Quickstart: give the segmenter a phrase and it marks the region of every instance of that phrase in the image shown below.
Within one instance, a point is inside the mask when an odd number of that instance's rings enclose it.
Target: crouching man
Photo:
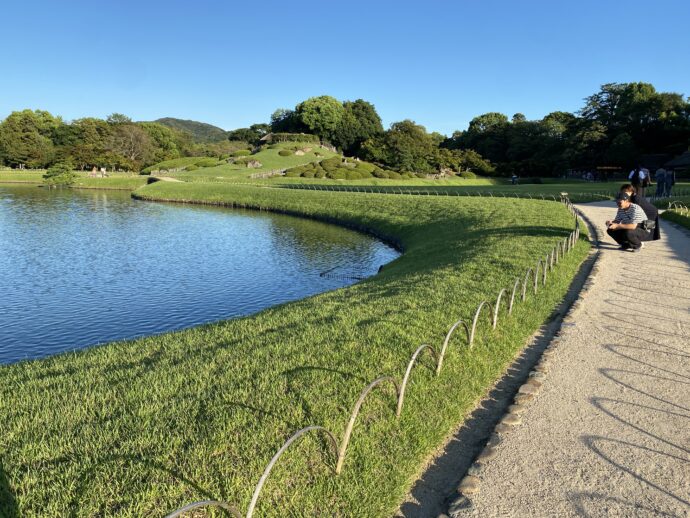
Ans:
[[[606,221],[607,233],[620,245],[621,250],[629,250],[638,253],[643,245],[642,242],[650,240],[652,236],[650,232],[638,226],[647,220],[647,216],[640,206],[631,202],[631,197],[629,193],[622,191],[616,196],[616,201],[618,210],[613,221]]]

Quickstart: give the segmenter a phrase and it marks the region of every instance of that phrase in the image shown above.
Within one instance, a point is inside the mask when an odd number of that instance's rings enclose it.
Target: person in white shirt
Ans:
[[[628,179],[630,180],[630,182],[635,188],[638,195],[644,197],[646,188],[651,182],[650,174],[648,169],[638,166],[630,172]]]

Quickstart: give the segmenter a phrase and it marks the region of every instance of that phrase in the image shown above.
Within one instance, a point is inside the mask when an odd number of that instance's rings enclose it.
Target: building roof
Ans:
[[[690,151],[686,151],[686,152],[671,160],[665,163],[665,167],[679,168],[690,167]]]

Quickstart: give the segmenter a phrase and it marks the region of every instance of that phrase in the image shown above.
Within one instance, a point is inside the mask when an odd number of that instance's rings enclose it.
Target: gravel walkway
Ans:
[[[647,244],[640,254],[621,251],[605,233],[603,223],[616,213],[613,202],[578,205],[583,214],[601,230],[602,242],[596,277],[570,325],[566,322],[558,344],[549,360],[549,370],[537,396],[527,404],[518,424],[499,434],[504,439],[495,447],[496,457],[474,467],[479,480],[479,493],[468,495],[467,505],[457,506],[451,516],[493,517],[610,516],[690,516],[690,239],[687,233],[662,221],[662,240]]]

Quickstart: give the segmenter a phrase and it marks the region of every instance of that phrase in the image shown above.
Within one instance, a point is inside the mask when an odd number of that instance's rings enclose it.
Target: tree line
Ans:
[[[569,169],[591,169],[601,166],[628,168],[652,155],[675,156],[690,148],[690,102],[680,93],[659,92],[649,83],[606,83],[594,94],[585,98],[583,107],[575,113],[555,111],[538,120],[528,120],[521,112],[511,116],[495,112],[480,115],[471,120],[467,129],[455,131],[450,137],[434,132],[410,120],[395,122],[385,131],[374,105],[362,99],[342,102],[330,96],[313,97],[298,104],[292,109],[277,109],[270,120],[228,132],[225,142],[195,143],[189,134],[155,122],[134,122],[119,113],[105,119],[85,118],[67,123],[47,112],[26,110],[12,113],[0,125],[0,161],[8,166],[38,168],[68,160],[78,169],[100,166],[136,171],[150,164],[183,156],[226,156],[235,150],[258,145],[267,133],[310,133],[331,144],[348,156],[357,157],[400,172],[432,173],[446,171],[469,171],[484,175],[557,176]]]
[[[207,156],[214,157],[226,155],[246,145],[226,140],[212,143],[195,143],[190,134],[156,122],[134,122],[127,116],[115,113],[105,119],[83,118],[66,123],[62,118],[41,110],[24,110],[11,113],[0,125],[0,163],[15,168],[46,168],[56,164],[68,164],[79,170],[104,167],[110,170],[138,171],[148,165],[185,156]]]

